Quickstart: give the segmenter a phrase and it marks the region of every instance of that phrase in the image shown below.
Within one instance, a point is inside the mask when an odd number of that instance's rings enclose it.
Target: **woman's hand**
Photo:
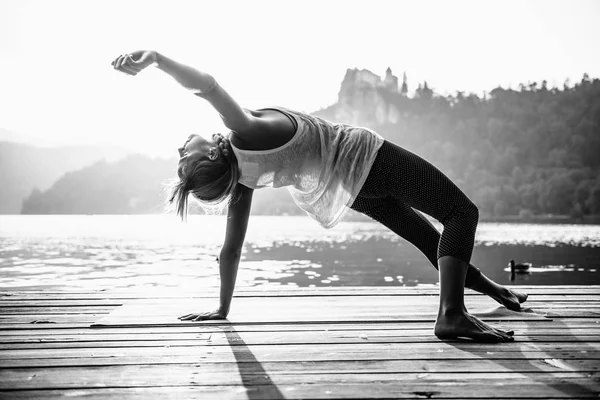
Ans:
[[[221,320],[226,319],[227,315],[221,310],[216,310],[216,311],[200,313],[193,313],[178,317],[179,320],[186,321],[190,320],[190,321],[213,320]]]
[[[133,76],[157,61],[157,54],[155,51],[140,50],[120,56],[111,62],[114,69]]]

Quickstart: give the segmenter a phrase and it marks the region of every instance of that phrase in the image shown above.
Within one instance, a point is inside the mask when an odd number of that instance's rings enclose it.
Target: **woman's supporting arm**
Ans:
[[[227,214],[227,226],[225,235],[225,239],[219,260],[219,271],[221,278],[221,287],[219,308],[226,316],[229,312],[239,264],[242,253],[242,249],[250,215],[250,209],[252,205],[252,196],[254,191],[241,184],[238,184],[235,191],[234,196],[238,200],[229,206]]]
[[[238,183],[235,193],[235,197],[237,200],[230,205],[228,211],[225,241],[221,251],[219,260],[221,285],[220,288],[220,310],[226,316],[229,312],[235,285],[239,263],[247,228],[252,203],[253,190]]]
[[[235,191],[235,195],[238,201],[230,204],[228,211],[225,242],[220,254],[219,260],[220,276],[220,300],[219,307],[216,311],[208,312],[192,313],[181,316],[179,319],[184,321],[215,320],[225,319],[229,313],[234,290],[237,273],[248,222],[251,206],[253,190],[242,185],[238,184]]]

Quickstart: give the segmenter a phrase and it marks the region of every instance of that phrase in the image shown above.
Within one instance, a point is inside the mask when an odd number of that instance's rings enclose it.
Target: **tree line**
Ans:
[[[436,95],[426,82],[419,86],[412,98],[377,88],[386,101],[398,110],[399,117],[395,123],[385,123],[373,128],[383,136],[426,158],[448,175],[479,207],[482,217],[518,216],[528,218],[537,215],[566,215],[576,218],[600,213],[600,79],[590,79],[586,73],[579,82],[572,84],[567,80],[561,88],[549,88],[546,81],[518,85],[518,90],[498,87],[483,96],[461,92],[447,96]],[[328,117],[330,110],[321,110],[321,115]]]

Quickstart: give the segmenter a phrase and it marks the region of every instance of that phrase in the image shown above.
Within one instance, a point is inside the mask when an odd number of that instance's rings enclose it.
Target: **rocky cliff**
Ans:
[[[383,78],[366,69],[348,69],[341,84],[337,103],[315,114],[331,120],[361,126],[376,126],[388,123],[393,124],[397,123],[401,115],[400,108],[403,99],[407,99],[406,75],[401,89],[399,89],[397,77],[393,75],[389,67],[384,78]]]

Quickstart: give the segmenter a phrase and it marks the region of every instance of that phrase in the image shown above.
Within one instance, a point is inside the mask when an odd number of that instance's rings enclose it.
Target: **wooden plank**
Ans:
[[[165,364],[191,364],[200,362],[221,363],[264,362],[351,361],[365,360],[374,361],[388,360],[416,361],[425,365],[431,360],[460,360],[474,362],[482,360],[494,360],[499,363],[507,363],[513,360],[523,361],[530,360],[543,362],[552,365],[568,364],[572,361],[587,360],[590,367],[597,367],[600,363],[600,351],[586,351],[574,350],[557,352],[533,351],[522,352],[518,351],[495,351],[465,352],[451,349],[433,352],[429,351],[416,352],[408,348],[390,349],[386,343],[381,346],[371,345],[357,345],[342,347],[335,345],[321,345],[317,346],[301,345],[297,346],[289,345],[283,349],[279,346],[250,346],[241,351],[235,351],[218,347],[210,347],[210,351],[192,354],[188,351],[183,354],[151,355],[137,349],[132,356],[117,352],[114,356],[104,357],[96,356],[92,357],[34,358],[4,358],[0,364],[0,368],[82,367],[124,365]]]
[[[419,374],[421,381],[434,385],[443,382],[479,382],[487,380],[501,380],[518,382],[522,385],[526,385],[532,381],[547,380],[553,381],[565,379],[588,378],[586,385],[589,389],[597,392],[600,388],[600,384],[594,380],[598,373],[580,372],[554,372],[544,369],[523,373],[519,372],[487,373],[423,372],[393,373],[360,373],[360,371],[331,373],[310,370],[300,373],[279,373],[265,369],[265,365],[254,363],[254,369],[245,370],[243,364],[227,369],[209,370],[201,364],[197,364],[192,367],[185,365],[152,365],[96,367],[83,369],[66,367],[54,368],[27,368],[2,371],[1,390],[12,389],[45,389],[86,388],[102,386],[117,387],[143,387],[193,385],[242,385],[281,384],[301,384],[306,382],[336,384],[348,382],[358,383],[385,384],[391,382],[414,381]],[[228,364],[218,364],[223,367]]]
[[[118,328],[104,327],[100,328],[78,327],[65,328],[65,327],[54,328],[54,324],[48,324],[45,329],[32,329],[32,327],[41,327],[33,324],[22,325],[22,329],[0,330],[0,339],[16,337],[23,338],[30,338],[51,337],[55,335],[66,335],[77,336],[93,334],[100,334],[109,336],[120,335],[126,336],[140,334],[177,334],[224,331],[248,332],[313,331],[360,331],[429,329],[433,326],[431,322],[399,322],[395,321],[382,323],[366,322],[340,323],[325,323],[281,324],[277,323],[263,324],[236,324],[230,323],[212,324],[192,323],[188,325],[159,327],[129,328]],[[510,328],[522,333],[539,332],[543,329],[545,333],[567,334],[572,330],[586,330],[600,333],[600,323],[596,323],[594,319],[586,319],[539,320],[529,321],[510,321]]]
[[[7,307],[26,307],[30,308],[61,307],[83,307],[87,306],[100,307],[117,307],[122,305],[124,301],[105,299],[87,299],[83,300],[79,299],[46,299],[42,300],[26,299],[21,299],[15,298],[10,300],[0,300],[0,309]],[[585,301],[593,301],[594,297],[586,296]]]
[[[286,297],[270,303],[268,309],[264,305],[264,300],[260,298],[247,298],[234,304],[227,319],[239,323],[299,322],[390,321],[408,320],[419,321],[434,321],[437,315],[437,299],[415,301],[410,299],[387,296],[371,296],[369,297],[301,298]],[[187,321],[179,321],[176,317],[198,310],[213,310],[215,305],[214,300],[200,299],[182,299],[178,300],[163,301],[159,303],[149,302],[145,300],[128,302],[97,322],[92,326],[137,326],[152,325],[156,326],[179,325]],[[533,312],[514,312],[498,306],[493,300],[482,298],[475,302],[468,302],[467,306],[472,313],[485,320],[519,320],[544,319],[544,315],[540,315]],[[568,315],[578,315],[574,312]]]
[[[41,307],[5,307],[0,307],[0,318],[9,315],[51,315],[74,314],[96,314],[100,313],[107,314],[114,310],[117,307],[113,306],[108,307],[102,306],[91,306],[65,307],[61,306],[55,307],[51,306]]]
[[[202,327],[214,326],[241,327],[248,327],[247,330],[258,331],[269,331],[271,326],[285,326],[287,330],[296,330],[308,325],[321,326],[334,325],[353,325],[359,327],[365,325],[379,324],[384,325],[390,325],[397,324],[401,326],[406,326],[410,324],[420,324],[424,326],[431,326],[432,321],[395,321],[362,321],[340,322],[307,322],[299,323],[295,322],[287,323],[274,322],[252,323],[239,323],[230,321],[212,322],[195,322],[187,321],[190,323],[184,325],[164,326],[144,326],[144,330],[156,329],[163,330],[198,329]],[[90,327],[90,323],[84,323],[71,322],[67,323],[35,324],[25,323],[0,324],[0,335],[11,335],[19,331],[25,334],[34,334],[48,330],[47,329],[68,331],[75,330],[88,330]],[[520,326],[533,326],[540,323],[558,323],[566,329],[593,325],[600,324],[600,318],[585,318],[551,319],[545,318],[537,320],[526,320],[522,321],[512,320],[508,323],[511,329],[519,329]],[[140,327],[111,327],[103,326],[99,327],[93,326],[90,329],[107,331],[116,330],[138,330]]]
[[[3,360],[0,369],[0,375],[2,375],[2,369],[27,368],[40,368],[73,367],[83,368],[101,366],[130,365],[188,364],[201,362],[214,363],[226,363],[263,362],[306,362],[329,361],[354,362],[363,359],[365,352],[329,352],[325,360],[323,355],[311,353],[305,354],[273,353],[261,358],[255,355],[245,356],[239,354],[235,356],[231,353],[219,353],[219,359],[210,358],[205,355],[199,356],[183,355],[166,358],[146,356],[129,357],[123,356],[116,357],[66,358],[9,359]],[[463,354],[443,356],[438,359],[455,360],[466,360],[476,364],[482,359],[499,363],[512,364],[515,360],[519,362],[531,361],[548,363],[550,365],[568,363],[572,361],[587,360],[589,368],[597,367],[600,362],[600,352],[586,353],[586,358],[576,358],[575,354],[562,358],[550,358],[545,352],[527,353],[525,358],[522,353],[503,353],[502,357],[484,354],[481,358],[471,357],[465,358]],[[392,360],[381,353],[366,351],[370,361]],[[431,361],[436,359],[428,358],[412,358],[408,355],[399,359],[404,362],[415,361],[426,365]],[[307,353],[311,350],[307,348],[303,351]]]
[[[92,341],[54,342],[20,343],[6,343],[0,344],[0,350],[36,349],[40,350],[70,348],[93,348],[114,347],[118,348],[129,347],[198,346],[209,344],[224,346],[232,346],[231,341],[224,337],[219,337],[214,334],[209,339],[149,341],[108,341],[96,342]],[[301,334],[279,337],[262,333],[256,337],[246,337],[242,340],[247,344],[259,345],[274,342],[281,345],[296,344],[311,344],[315,345],[324,344],[358,343],[365,340],[374,343],[436,343],[440,341],[430,331],[422,336],[369,336],[366,340],[359,336],[351,337],[306,336]],[[541,335],[537,336],[517,335],[514,340],[525,342],[565,343],[563,342],[592,343],[600,343],[600,338],[596,335],[583,335],[566,337],[561,335],[555,336]],[[451,343],[464,341],[460,339],[446,341]]]
[[[199,386],[193,385],[134,388],[117,388],[113,387],[46,390],[0,391],[0,398],[8,398],[16,400],[28,399],[63,399],[67,397],[83,397],[88,398],[145,400],[154,399],[197,399],[201,398],[231,400],[264,399],[327,399],[336,398],[359,399],[395,398],[410,399],[470,399],[474,400],[493,398],[515,399],[520,398],[536,399],[597,398],[596,387],[590,384],[589,379],[583,378],[564,378],[554,381],[550,378],[531,380],[524,385],[522,381],[506,381],[483,380],[476,382],[438,381],[436,386],[415,377],[413,381],[360,383],[348,382],[337,385],[326,383],[301,383],[297,384],[271,383],[259,385]]]
[[[118,348],[133,347],[137,348],[148,347],[184,347],[209,345],[226,346],[260,345],[275,343],[280,345],[301,344],[310,344],[314,345],[327,344],[338,344],[359,343],[367,341],[371,343],[388,343],[392,344],[407,343],[440,343],[430,330],[419,336],[366,336],[360,333],[352,336],[334,335],[307,335],[306,333],[289,335],[273,334],[262,332],[258,334],[245,333],[240,335],[225,335],[213,334],[195,339],[184,340],[126,341],[84,341],[62,342],[5,343],[0,344],[0,350],[23,350],[36,349],[43,351],[51,349],[102,348],[109,347]],[[542,334],[537,336],[519,335],[515,336],[516,341],[524,342],[561,344],[566,343],[578,343],[589,346],[600,342],[600,336],[594,335],[562,336],[547,336]],[[461,343],[469,340],[455,339],[457,340],[447,340],[448,343]]]
[[[295,338],[301,335],[312,336],[320,338],[326,337],[333,338],[353,338],[358,336],[363,340],[368,340],[397,337],[429,337],[432,333],[433,325],[421,328],[404,329],[366,330],[354,329],[350,330],[330,329],[264,331],[249,331],[214,329],[198,329],[194,332],[146,333],[144,329],[134,333],[120,333],[107,334],[100,330],[92,330],[87,333],[76,335],[71,334],[37,335],[32,336],[18,335],[0,337],[0,345],[20,344],[55,343],[67,344],[73,342],[85,343],[104,342],[137,342],[141,341],[156,342],[173,342],[174,345],[182,341],[188,341],[197,339],[216,338],[229,335],[242,335],[246,337],[255,337],[262,336],[269,340],[284,341],[288,338]],[[526,337],[531,338],[559,336],[565,339],[576,340],[590,336],[592,341],[600,337],[600,326],[595,329],[556,329],[548,328],[541,331],[537,328],[519,330],[515,330],[515,336],[521,340]]]
[[[296,305],[301,304],[307,306],[316,306],[320,303],[331,304],[341,303],[351,305],[359,305],[367,309],[372,304],[388,304],[396,307],[421,306],[437,307],[439,303],[439,298],[435,296],[418,297],[390,296],[379,295],[381,296],[342,296],[314,297],[281,297],[274,300],[267,300],[274,304]],[[126,301],[120,306],[113,306],[107,307],[92,305],[77,307],[83,309],[87,308],[91,309],[96,308],[116,309],[134,304],[141,304],[154,307],[163,307],[171,305],[193,306],[197,304],[215,306],[218,301],[218,298],[182,298],[180,299],[146,299]],[[598,300],[578,301],[564,301],[558,300],[538,301],[533,298],[522,304],[522,309],[553,308],[595,308],[600,307],[600,296]],[[482,296],[473,296],[465,300],[466,307],[485,307],[492,308],[502,306],[490,298]],[[257,303],[264,303],[265,299],[258,297],[250,297],[236,300],[234,304]],[[46,307],[27,307],[33,309],[55,309],[54,305]],[[73,307],[61,307],[66,311]],[[12,307],[16,310],[25,307]],[[2,307],[1,310],[8,307]]]
[[[207,385],[211,384],[209,378],[216,378],[215,384],[234,384],[239,383],[236,379],[239,375],[254,377],[267,374],[272,377],[286,376],[291,378],[298,375],[310,376],[321,375],[385,375],[392,374],[404,377],[408,374],[421,374],[429,376],[434,380],[440,375],[460,377],[469,374],[487,375],[496,374],[501,376],[517,374],[570,373],[578,377],[597,376],[598,362],[594,360],[492,360],[480,359],[476,361],[455,359],[456,360],[353,360],[331,361],[262,362],[250,361],[244,362],[214,363],[205,360],[186,364],[155,364],[94,366],[83,369],[75,367],[33,368],[21,368],[1,371],[5,382],[0,384],[1,389],[18,389],[70,387],[78,385],[77,379],[84,384],[94,379],[92,374],[104,377],[110,375],[121,377],[116,382],[110,381],[115,386],[127,386],[143,382],[142,386],[154,386],[150,378],[167,371],[173,374],[201,375],[207,379],[196,383]],[[353,377],[352,381],[360,380]]]
[[[0,307],[0,316],[9,315],[51,314],[79,314],[102,313],[108,313],[124,305],[118,306],[86,305],[84,306],[50,306],[38,306],[32,307],[18,306],[14,307],[10,306],[4,306]],[[548,310],[559,309],[581,309],[600,308],[600,298],[599,301],[561,302],[563,301],[529,301],[523,305],[523,309],[544,309]],[[430,304],[437,307],[438,300],[421,302],[417,299],[409,299],[413,301],[402,300],[397,306],[421,305]],[[499,303],[491,303],[487,301],[470,301],[467,303],[476,306],[483,303],[488,307],[499,306]],[[164,301],[151,302],[151,301],[143,301],[150,306],[165,304]],[[193,299],[188,301],[192,304],[196,303]],[[246,300],[238,300],[241,302]]]
[[[81,322],[72,321],[70,322],[62,322],[42,323],[36,324],[25,321],[20,322],[16,322],[8,323],[0,322],[0,332],[7,332],[24,331],[22,330],[31,331],[42,331],[51,327],[56,330],[57,329],[64,329],[68,330],[73,329],[82,329],[90,327],[90,323],[85,321]]]
[[[44,323],[47,327],[50,323],[54,324],[58,323],[63,324],[67,323],[76,324],[81,324],[78,326],[88,326],[92,324],[108,314],[103,314],[99,313],[97,314],[88,314],[84,315],[76,314],[68,314],[40,315],[39,318],[35,315],[13,315],[0,317],[0,325],[2,329],[7,328],[12,324],[29,324]],[[41,321],[50,321],[48,322],[39,322]]]
[[[461,382],[456,380],[431,382],[416,378],[412,380],[359,383],[347,381],[337,385],[310,382],[286,384],[281,382],[252,385],[246,382],[242,385],[216,385],[206,386],[190,385],[153,387],[119,388],[112,387],[45,390],[0,391],[0,398],[9,398],[14,400],[33,399],[53,400],[69,397],[84,397],[88,399],[107,399],[114,400],[129,399],[133,400],[176,399],[212,399],[235,400],[260,399],[326,399],[337,398],[360,399],[396,398],[400,399],[464,399],[477,400],[493,398],[498,399],[512,399],[523,398],[534,399],[597,398],[597,389],[588,378],[562,378],[558,380],[537,377],[526,382],[522,380],[512,381],[482,380],[478,382]]]
[[[94,330],[84,333],[77,334],[67,333],[60,333],[41,335],[26,335],[20,334],[0,336],[0,344],[16,344],[37,343],[104,342],[153,341],[172,341],[191,340],[215,334],[246,334],[250,332],[254,334],[276,335],[281,338],[291,335],[322,335],[350,337],[359,335],[365,340],[375,337],[418,337],[431,335],[433,325],[420,328],[406,329],[387,329],[383,330],[367,329],[352,329],[348,330],[336,329],[271,330],[248,331],[224,329],[198,329],[194,331],[184,332],[175,331],[167,332],[148,332],[144,329],[128,333],[106,333],[101,330],[99,334]],[[520,337],[559,336],[573,338],[584,336],[600,337],[600,326],[593,329],[558,329],[548,328],[541,330],[537,328],[515,329],[515,336]]]
[[[190,346],[120,347],[108,347],[66,348],[46,349],[42,352],[36,349],[4,350],[1,355],[4,360],[13,359],[32,359],[87,358],[134,357],[139,356],[168,358],[174,356],[197,355],[200,359],[215,354],[230,353],[238,349],[248,354],[279,353],[303,351],[309,352],[319,350],[332,353],[363,350],[386,351],[390,354],[385,359],[394,359],[401,356],[421,358],[438,357],[441,353],[460,354],[465,358],[472,354],[486,356],[496,354],[517,353],[521,354],[530,353],[545,352],[549,358],[563,358],[574,352],[579,352],[583,358],[589,353],[600,351],[600,344],[596,342],[587,343],[577,342],[552,343],[544,342],[514,342],[498,344],[485,344],[473,342],[444,342],[440,341],[416,343],[387,343],[363,341],[358,343],[304,344],[289,344],[285,345],[272,343],[255,344],[238,341],[232,341],[229,345],[223,346],[210,343],[203,346],[194,345]]]

